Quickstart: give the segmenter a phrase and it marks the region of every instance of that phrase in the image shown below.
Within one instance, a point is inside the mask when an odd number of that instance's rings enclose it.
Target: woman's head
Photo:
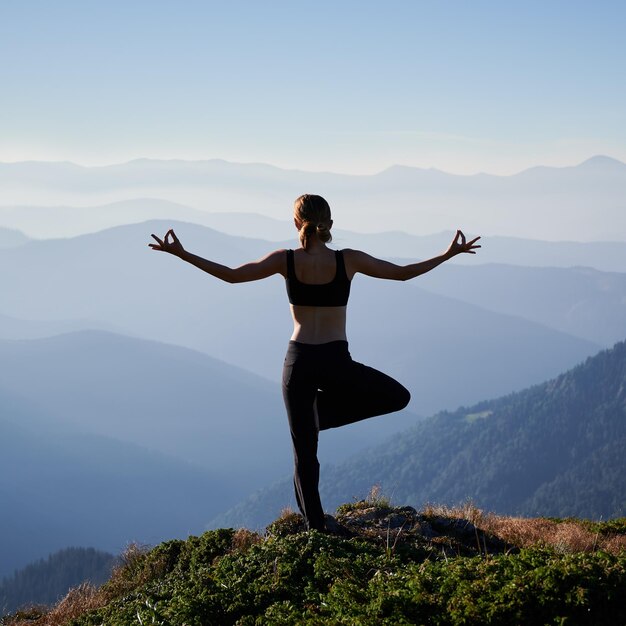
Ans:
[[[332,224],[331,213],[329,205],[325,199],[318,195],[304,194],[296,199],[294,206],[294,221],[299,231],[299,237],[302,245],[306,250],[310,236],[316,235],[323,243],[329,243],[332,239],[330,231]]]

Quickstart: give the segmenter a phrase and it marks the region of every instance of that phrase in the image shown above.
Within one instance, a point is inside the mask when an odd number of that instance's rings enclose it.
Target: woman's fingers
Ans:
[[[164,241],[159,238],[155,235],[151,233],[151,237],[158,243],[156,244],[148,244],[152,249],[157,250],[163,250],[165,249],[165,245]]]
[[[168,240],[171,233],[173,236],[173,231],[169,230],[164,237],[163,240],[153,234],[150,235],[158,244],[148,244],[150,248],[154,250],[165,251],[169,251],[169,248],[175,243]]]
[[[475,254],[474,250],[481,248],[481,245],[476,245],[476,242],[482,238],[479,236],[469,241],[466,240],[466,236],[461,230],[457,230],[450,248],[452,250],[457,254],[463,252]]]

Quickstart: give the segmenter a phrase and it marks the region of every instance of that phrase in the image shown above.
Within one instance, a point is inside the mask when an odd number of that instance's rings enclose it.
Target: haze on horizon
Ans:
[[[507,176],[537,165],[570,166],[601,153],[626,162],[626,85],[620,80],[626,48],[622,33],[626,4],[604,0],[592,4],[532,1],[516,6],[488,1],[431,3],[394,0],[383,4],[371,1],[321,2],[306,7],[281,0],[266,5],[244,0],[224,4],[190,1],[183,6],[166,0],[86,4],[73,0],[61,0],[52,4],[29,0],[0,4],[0,50],[5,60],[0,70],[5,96],[0,103],[0,162],[66,160],[86,165],[116,164],[136,158],[201,160],[219,158],[238,163],[266,163],[289,169],[372,175],[397,163],[465,175],[483,171]]]

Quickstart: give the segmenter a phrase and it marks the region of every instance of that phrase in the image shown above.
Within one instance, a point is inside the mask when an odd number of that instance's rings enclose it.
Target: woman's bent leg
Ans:
[[[319,429],[323,430],[338,427],[376,416],[399,411],[406,407],[410,400],[410,393],[404,386],[389,376],[375,369],[349,359],[332,368],[332,372],[318,393]]]

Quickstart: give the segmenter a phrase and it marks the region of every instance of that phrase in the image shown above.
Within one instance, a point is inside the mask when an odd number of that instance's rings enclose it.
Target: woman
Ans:
[[[261,259],[233,269],[192,254],[184,249],[173,230],[169,230],[162,240],[153,234],[156,244],[148,244],[152,249],[173,254],[217,278],[232,283],[260,280],[279,273],[285,278],[294,326],[283,369],[283,394],[290,425],[295,461],[294,485],[298,506],[309,529],[325,530],[325,520],[318,489],[319,477],[317,446],[319,431],[402,409],[409,403],[410,394],[401,384],[383,373],[352,360],[348,351],[346,332],[346,311],[352,277],[359,272],[375,278],[398,280],[407,280],[426,273],[459,253],[475,254],[478,237],[468,242],[462,232],[458,230],[446,252],[427,261],[401,266],[375,258],[358,250],[333,251],[325,245],[331,241],[332,219],[329,204],[321,196],[306,194],[295,200],[294,223],[299,233],[301,247],[296,250],[276,250]]]

